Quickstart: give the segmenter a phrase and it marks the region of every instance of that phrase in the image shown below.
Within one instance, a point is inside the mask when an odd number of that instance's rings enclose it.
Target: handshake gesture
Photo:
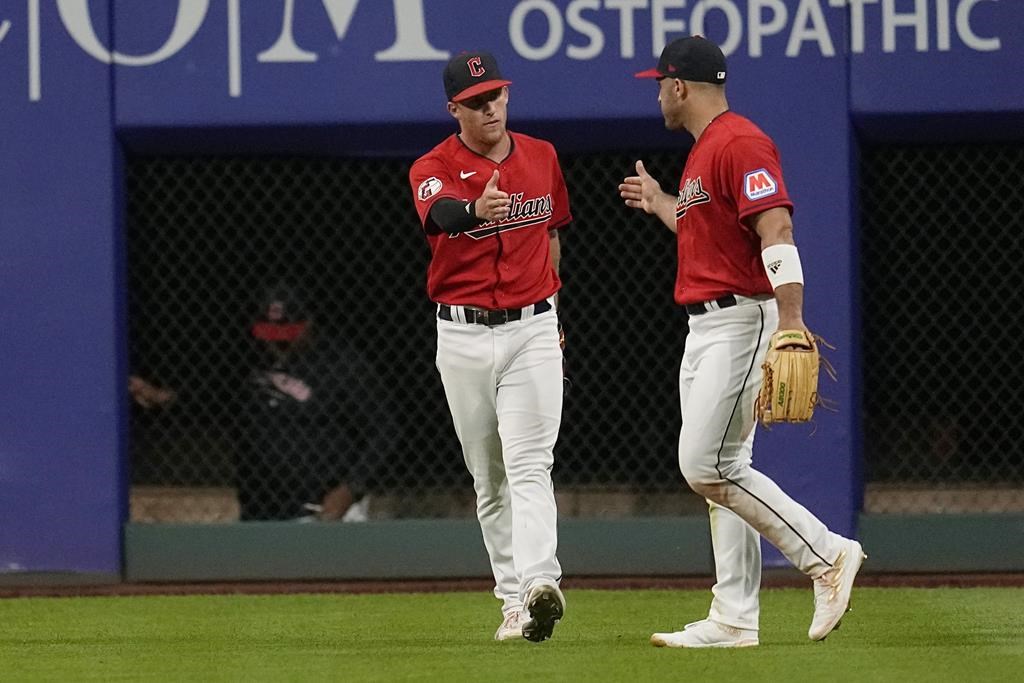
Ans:
[[[488,222],[498,222],[508,217],[511,204],[510,194],[498,189],[499,171],[495,170],[486,185],[482,194],[474,203],[474,212],[479,219]]]
[[[625,177],[619,187],[620,196],[627,207],[641,209],[649,214],[657,213],[657,204],[665,194],[661,189],[659,182],[647,172],[642,161],[637,160],[635,165],[636,175]]]

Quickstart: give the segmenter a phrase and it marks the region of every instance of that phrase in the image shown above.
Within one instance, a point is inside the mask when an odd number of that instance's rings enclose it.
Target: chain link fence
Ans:
[[[868,483],[866,509],[877,512],[952,512],[1024,510],[1024,455],[1022,451],[1024,400],[1020,350],[1024,327],[1018,301],[1024,281],[1019,261],[1024,253],[1024,190],[1019,174],[1024,165],[1024,146],[887,146],[865,149],[861,162],[862,290],[865,461]]]
[[[132,518],[137,521],[223,521],[312,516],[342,493],[367,494],[348,517],[473,516],[472,491],[434,364],[434,316],[423,287],[429,253],[410,203],[406,179],[411,160],[162,156],[130,158],[126,169],[130,365],[135,385],[132,419]],[[1020,453],[1021,373],[1016,359],[1021,320],[1014,307],[1021,277],[1015,265],[1022,253],[1024,194],[1013,169],[1024,168],[1024,149],[1004,147],[879,147],[865,150],[861,164],[862,286],[866,508],[869,512],[1024,510],[1024,458]],[[554,474],[561,515],[703,514],[703,502],[687,492],[675,464],[679,423],[676,381],[686,322],[671,296],[675,265],[672,234],[620,205],[615,188],[635,159],[628,154],[586,154],[562,158],[576,223],[563,233],[561,316],[568,335],[567,361],[573,387],[567,397]],[[285,321],[310,323],[297,350],[282,358],[280,341],[262,342],[253,331],[275,300]],[[648,168],[668,185],[677,175],[685,149],[644,156]]]
[[[344,484],[368,491],[369,515],[379,517],[474,515],[472,491],[434,364],[435,318],[424,288],[429,251],[412,207],[406,179],[411,160],[139,157],[127,161],[127,223],[130,363],[137,390],[132,419],[133,520],[180,519],[214,521],[291,518],[305,514]],[[672,300],[675,263],[672,234],[622,206],[615,188],[633,166],[634,156],[605,154],[563,158],[576,222],[563,233],[561,316],[568,334],[567,362],[573,385],[566,401],[554,475],[563,515],[677,514],[704,504],[686,491],[675,463],[679,423],[676,382],[686,320]],[[253,327],[273,300],[280,300],[287,319],[313,322],[296,364],[253,337]],[[646,156],[649,168],[667,181],[677,175],[685,150]]]

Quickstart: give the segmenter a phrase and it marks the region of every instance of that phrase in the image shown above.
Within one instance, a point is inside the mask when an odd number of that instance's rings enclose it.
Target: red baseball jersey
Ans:
[[[457,135],[452,135],[412,165],[409,178],[420,220],[425,228],[432,223],[428,213],[437,199],[448,198],[467,202],[478,198],[495,170],[499,171],[498,187],[511,196],[509,217],[499,222],[486,222],[466,232],[451,235],[431,229],[425,232],[433,255],[428,270],[427,287],[430,300],[451,305],[467,305],[490,309],[519,308],[538,302],[556,293],[562,284],[551,261],[548,230],[562,228],[572,220],[564,178],[553,146],[546,141],[511,132],[511,150],[500,164],[470,150]]]
[[[773,290],[762,263],[760,237],[745,221],[752,216],[774,207],[785,207],[792,212],[793,206],[784,184],[778,151],[771,139],[751,121],[735,113],[725,112],[711,122],[690,151],[682,177],[676,207],[678,263],[675,299],[681,305],[716,299],[730,293],[745,296],[771,294]]]

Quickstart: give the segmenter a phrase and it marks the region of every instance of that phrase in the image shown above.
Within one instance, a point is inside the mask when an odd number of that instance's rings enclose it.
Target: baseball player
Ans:
[[[652,634],[654,646],[690,648],[757,646],[761,557],[758,533],[765,537],[814,582],[814,612],[808,635],[813,640],[825,639],[847,611],[854,579],[865,556],[859,543],[836,534],[751,465],[755,401],[761,382],[761,367],[771,333],[777,329],[806,330],[802,316],[803,278],[798,252],[792,237],[791,203],[783,180],[778,153],[773,141],[752,122],[728,109],[724,86],[727,72],[725,57],[717,45],[701,36],[678,39],[665,47],[656,67],[635,76],[658,79],[658,99],[667,129],[689,131],[696,140],[684,167],[677,198],[665,193],[637,160],[635,176],[626,177],[618,189],[627,206],[655,215],[677,235],[678,270],[674,296],[691,316],[679,378],[682,419],[678,465],[691,488],[708,500],[717,580],[708,617],[675,632]]]
[[[460,129],[414,163],[409,174],[414,202],[432,252],[427,281],[428,296],[437,304],[437,365],[467,467],[473,476],[479,521],[496,583],[495,594],[502,602],[503,618],[496,640],[524,638],[537,643],[549,638],[566,605],[559,587],[562,572],[556,556],[556,508],[550,473],[562,409],[562,358],[554,298],[561,285],[558,273],[560,246],[558,231],[571,221],[566,187],[555,151],[550,143],[506,130],[506,118],[510,81],[503,79],[492,54],[477,52],[456,55],[446,66],[443,76],[448,111]]]

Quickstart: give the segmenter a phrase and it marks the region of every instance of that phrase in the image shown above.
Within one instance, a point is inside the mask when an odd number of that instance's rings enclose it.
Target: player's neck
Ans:
[[[694,113],[686,123],[685,127],[693,136],[695,140],[699,140],[700,137],[709,125],[717,118],[728,110],[728,105],[723,101],[709,106],[703,107]]]
[[[491,143],[474,138],[465,134],[465,132],[460,133],[460,137],[465,145],[472,151],[493,161],[498,164],[507,157],[511,148],[511,139],[507,129],[496,143]]]

